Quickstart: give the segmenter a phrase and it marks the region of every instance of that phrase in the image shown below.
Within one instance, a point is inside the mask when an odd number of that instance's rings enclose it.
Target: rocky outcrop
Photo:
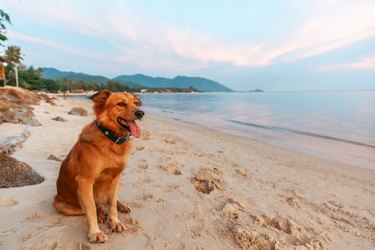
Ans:
[[[34,117],[33,108],[31,105],[38,105],[43,98],[35,92],[25,90],[20,88],[8,87],[2,87],[0,90],[0,124],[4,122],[26,124],[34,126],[39,126],[40,124]]]
[[[68,114],[82,116],[87,116],[88,114],[87,110],[84,109],[79,107],[75,107],[71,109],[68,113]]]
[[[44,178],[42,177],[36,172],[27,164],[7,155],[0,154],[0,188],[18,187],[38,184],[44,181]]]
[[[0,153],[7,154],[11,154],[15,151],[21,148],[24,142],[29,137],[30,133],[28,130],[29,126],[25,125],[18,124],[18,125],[7,123],[3,123],[5,124],[0,124],[0,131],[2,132],[0,135]]]

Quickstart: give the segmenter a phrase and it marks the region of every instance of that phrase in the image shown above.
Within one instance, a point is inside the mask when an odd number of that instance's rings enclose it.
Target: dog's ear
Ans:
[[[136,102],[138,102],[138,105],[136,106],[141,106],[142,105],[142,101],[140,100],[136,94],[132,93],[131,95],[134,97]]]
[[[106,101],[111,94],[112,93],[108,90],[103,90],[98,92],[89,98],[94,101],[94,110],[97,115],[102,111],[105,105]]]

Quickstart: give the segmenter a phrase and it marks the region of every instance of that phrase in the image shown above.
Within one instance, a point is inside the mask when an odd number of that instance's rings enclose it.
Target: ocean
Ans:
[[[209,128],[262,141],[270,144],[361,167],[375,169],[375,91],[317,91],[315,92],[274,92],[252,93],[205,93],[179,94],[140,94],[146,113],[164,116],[200,125]]]

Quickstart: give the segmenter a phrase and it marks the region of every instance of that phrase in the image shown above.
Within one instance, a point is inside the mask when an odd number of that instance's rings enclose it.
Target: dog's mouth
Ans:
[[[136,138],[137,138],[141,137],[142,133],[140,128],[135,121],[128,121],[122,118],[123,117],[118,117],[117,120],[121,127],[127,130]]]

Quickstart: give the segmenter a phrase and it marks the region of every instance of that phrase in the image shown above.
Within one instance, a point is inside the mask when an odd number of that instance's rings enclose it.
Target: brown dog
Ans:
[[[137,138],[141,136],[141,131],[135,121],[143,117],[144,112],[139,109],[141,102],[139,98],[132,94],[116,92],[112,92],[105,90],[95,94],[90,98],[95,102],[93,107],[97,119],[83,128],[78,140],[68,155],[62,163],[57,181],[57,194],[54,200],[54,205],[57,210],[66,215],[81,215],[86,214],[89,230],[88,235],[90,242],[102,242],[106,241],[107,237],[98,227],[98,223],[97,212],[100,212],[100,207],[106,204],[109,204],[109,223],[112,230],[117,232],[121,232],[125,230],[125,226],[119,221],[117,213],[117,206],[123,210],[127,208],[117,201],[117,192],[121,175],[126,165],[131,143],[128,139],[131,135]]]

